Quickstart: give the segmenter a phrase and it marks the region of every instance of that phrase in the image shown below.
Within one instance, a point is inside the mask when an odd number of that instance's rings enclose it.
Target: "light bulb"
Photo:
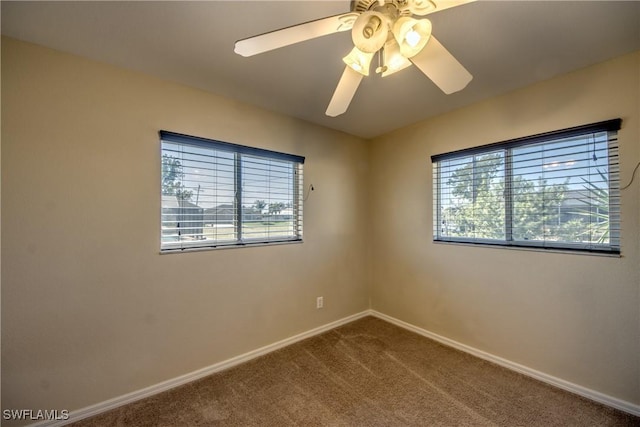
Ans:
[[[385,77],[401,70],[411,65],[411,62],[401,54],[400,49],[395,39],[391,39],[384,45],[383,58],[384,69],[381,70],[381,76]]]
[[[388,19],[381,13],[373,11],[369,11],[361,14],[354,23],[352,29],[352,39],[355,46],[361,51],[367,53],[375,53],[383,46],[387,39],[389,30]]]
[[[364,28],[362,32],[363,32],[363,36],[367,39],[369,39],[374,36],[374,35],[378,30],[382,24],[382,20],[377,16],[373,15],[371,18],[367,23]]]
[[[401,54],[407,58],[411,58],[419,53],[429,40],[431,33],[431,22],[427,19],[423,19],[417,20],[406,16],[402,16],[395,21],[392,32],[400,48]]]
[[[408,45],[412,47],[416,47],[420,41],[421,37],[419,33],[412,28],[411,30],[406,33],[405,39]]]
[[[403,63],[402,57],[396,56],[390,60],[389,67],[395,69],[399,68]]]

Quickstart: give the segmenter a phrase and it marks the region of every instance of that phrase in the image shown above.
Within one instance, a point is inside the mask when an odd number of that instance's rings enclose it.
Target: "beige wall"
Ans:
[[[77,409],[153,385],[361,311],[368,308],[365,223],[360,216],[367,209],[368,146],[360,139],[168,82],[9,39],[2,38],[2,408]],[[304,243],[159,256],[160,156],[158,132],[162,129],[306,156],[305,181],[316,188],[305,204]],[[325,309],[315,310],[315,297],[324,295]]]
[[[634,164],[640,160],[640,53],[636,53],[408,127],[370,142],[168,82],[9,39],[2,38],[2,408],[77,409],[167,380],[358,312],[370,307],[460,342],[620,399],[640,404],[639,182],[623,193],[622,259],[432,244],[431,239],[431,154],[617,117],[624,119],[620,134],[622,181],[628,183]],[[306,156],[305,181],[316,188],[305,204],[305,243],[159,256],[159,128]],[[325,296],[325,309],[315,310],[315,296]]]
[[[624,120],[619,134],[622,182],[627,183],[640,156],[640,52],[572,73],[423,122],[374,140],[371,155],[371,211],[373,215],[372,270],[372,308],[451,339],[574,383],[636,404],[640,404],[640,223],[640,176],[622,195],[622,258],[616,258],[474,247],[432,243],[432,184],[430,155],[618,117]]]

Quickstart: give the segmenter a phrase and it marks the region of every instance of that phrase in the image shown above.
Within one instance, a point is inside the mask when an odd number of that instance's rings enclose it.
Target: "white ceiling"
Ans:
[[[247,58],[234,54],[233,49],[236,40],[350,10],[350,1],[264,1],[137,2],[23,2],[1,1],[2,34],[168,79],[365,138],[370,138],[427,118],[539,81],[640,49],[640,2],[590,1],[480,1],[429,15],[435,37],[475,76],[466,89],[446,96],[414,66],[384,79],[373,73],[362,82],[347,112],[336,118],[327,117],[324,113],[344,68],[341,58],[350,51],[352,44],[349,31],[338,33]]]

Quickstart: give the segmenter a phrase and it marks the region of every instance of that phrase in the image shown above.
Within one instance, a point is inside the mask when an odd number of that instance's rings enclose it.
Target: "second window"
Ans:
[[[434,240],[443,241],[529,247],[538,247],[620,253],[619,234],[620,219],[617,132],[620,128],[621,120],[607,121],[435,156],[432,157],[434,176]]]

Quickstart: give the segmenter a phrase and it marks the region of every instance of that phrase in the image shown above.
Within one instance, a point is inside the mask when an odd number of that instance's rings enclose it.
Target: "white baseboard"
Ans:
[[[226,360],[175,378],[103,402],[70,412],[68,420],[48,421],[43,421],[31,425],[31,427],[60,427],[93,416],[162,392],[180,386],[251,360],[279,349],[351,322],[371,314],[370,309],[365,311],[349,316],[296,335]]]
[[[549,384],[633,415],[640,416],[640,406],[578,385],[474,348],[387,315],[374,310],[366,310],[324,325],[243,354],[192,372],[128,394],[121,396],[71,412],[68,419],[63,421],[45,421],[32,424],[31,427],[60,427],[110,410],[188,383],[248,361],[300,341],[370,315],[439,342],[450,347],[463,351],[472,355]]]
[[[610,396],[544,373],[508,360],[483,351],[458,342],[437,334],[400,320],[374,310],[370,310],[370,315],[439,342],[445,345],[462,351],[533,378],[589,399],[634,415],[640,416],[640,405],[636,404]]]

